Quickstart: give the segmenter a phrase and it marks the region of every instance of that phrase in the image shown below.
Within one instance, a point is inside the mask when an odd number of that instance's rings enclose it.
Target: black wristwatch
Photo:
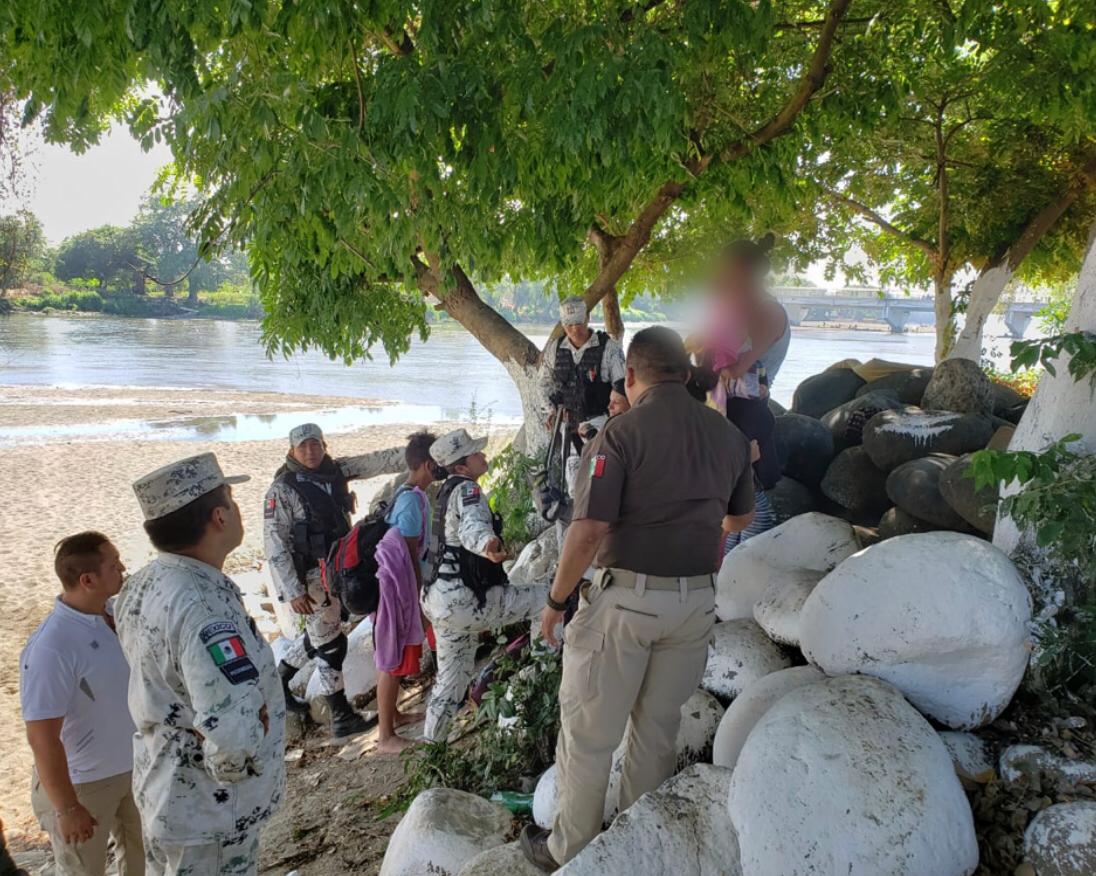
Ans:
[[[565,611],[567,607],[566,602],[561,603],[554,600],[549,592],[547,595],[546,600],[547,606],[554,610],[561,612]]]

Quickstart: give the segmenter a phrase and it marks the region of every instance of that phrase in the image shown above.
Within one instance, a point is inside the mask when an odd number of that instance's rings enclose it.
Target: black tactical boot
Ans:
[[[333,694],[326,695],[326,699],[330,708],[332,716],[332,738],[337,739],[354,735],[367,731],[376,723],[376,719],[368,721],[360,715],[349,705],[344,690]]]
[[[283,660],[279,664],[278,668],[286,703],[287,712],[298,714],[309,713],[308,703],[297,698],[290,690],[290,682],[299,670]]]

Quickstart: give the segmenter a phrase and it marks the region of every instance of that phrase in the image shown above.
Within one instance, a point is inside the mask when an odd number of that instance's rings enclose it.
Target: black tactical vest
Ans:
[[[446,480],[439,492],[435,506],[428,559],[429,564],[424,586],[427,590],[436,579],[451,580],[458,576],[440,573],[439,569],[443,562],[458,567],[460,581],[474,593],[480,606],[484,605],[486,592],[490,587],[508,584],[508,578],[502,566],[468,550],[459,544],[453,545],[446,542],[445,525],[451,495],[463,482],[472,482],[472,479],[459,475],[453,475]],[[495,534],[501,538],[502,522],[498,513],[492,513],[492,523]]]
[[[586,348],[577,364],[564,345],[564,337],[557,342],[554,372],[555,391],[553,400],[574,415],[578,422],[606,414],[612,385],[603,379],[603,360],[609,336],[605,331],[597,331],[598,345]]]
[[[323,477],[332,484],[330,493],[322,485],[283,466],[279,471],[275,480],[291,488],[300,498],[305,508],[307,520],[294,521],[291,553],[295,569],[302,584],[306,582],[307,573],[318,566],[321,560],[326,559],[332,545],[350,531],[353,500],[345,477],[340,473]]]

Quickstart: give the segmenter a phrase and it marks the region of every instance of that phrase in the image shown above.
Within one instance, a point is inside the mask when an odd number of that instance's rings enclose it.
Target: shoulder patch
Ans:
[[[590,478],[601,478],[604,474],[606,463],[606,454],[598,454],[591,459],[590,464]]]
[[[270,495],[266,501],[264,511],[264,519],[271,519],[274,517],[277,504],[276,496]]]
[[[462,505],[467,506],[478,504],[481,496],[481,490],[479,485],[473,483],[462,487]]]
[[[243,641],[235,624],[228,621],[218,621],[206,625],[199,631],[199,639],[206,649],[214,664],[233,685],[258,678],[258,670],[248,655]]]

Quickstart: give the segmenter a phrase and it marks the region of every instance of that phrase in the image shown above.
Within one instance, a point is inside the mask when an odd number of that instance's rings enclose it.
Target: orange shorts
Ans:
[[[422,652],[422,644],[418,645],[411,645],[405,646],[403,653],[403,658],[400,665],[389,674],[396,677],[414,676],[420,673],[420,664]]]

